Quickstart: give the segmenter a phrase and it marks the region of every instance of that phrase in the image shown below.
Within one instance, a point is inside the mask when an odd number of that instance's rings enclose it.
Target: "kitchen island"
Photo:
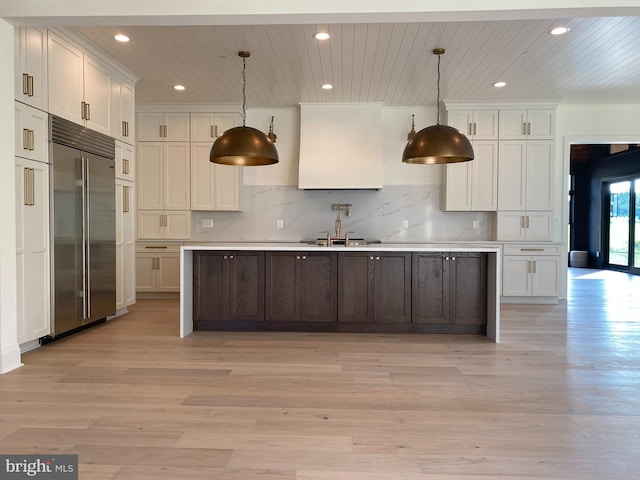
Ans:
[[[500,340],[500,278],[501,246],[494,243],[442,242],[423,244],[378,244],[351,246],[320,246],[301,243],[223,243],[181,246],[180,336],[184,337],[192,333],[201,310],[212,304],[211,297],[225,291],[228,295],[229,270],[227,262],[259,258],[252,274],[261,293],[253,299],[241,299],[244,304],[251,303],[256,309],[264,308],[253,316],[239,317],[244,323],[232,323],[229,305],[222,309],[228,317],[212,326],[211,322],[201,321],[200,329],[233,329],[233,325],[243,325],[242,330],[286,330],[289,325],[306,325],[306,330],[333,331],[468,333],[482,333],[495,342]],[[306,315],[303,307],[287,305],[287,300],[304,303],[304,297],[299,291],[307,282],[316,290],[309,297],[323,298],[323,283],[332,286],[338,282],[342,288],[332,287],[327,290],[327,315]],[[482,326],[476,320],[455,322],[448,319],[463,316],[466,295],[483,295],[475,307],[482,315]],[[463,266],[471,259],[484,279],[480,289],[474,287],[481,282],[470,283]],[[395,303],[401,313],[384,311],[385,306]],[[433,284],[448,282],[442,291],[433,291]],[[319,281],[313,276],[316,270],[323,273],[326,282]],[[307,266],[317,259],[324,259],[315,269]],[[300,274],[309,276],[308,282],[300,281]],[[358,309],[364,301],[366,307],[362,314]],[[281,293],[292,288],[289,298]],[[436,282],[432,281],[432,271],[436,271]],[[287,277],[296,279],[286,284]]]

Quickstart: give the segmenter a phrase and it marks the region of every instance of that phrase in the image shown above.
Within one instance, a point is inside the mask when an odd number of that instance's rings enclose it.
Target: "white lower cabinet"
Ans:
[[[49,236],[49,164],[16,157],[15,161],[16,211],[16,248],[17,272],[16,276],[17,298],[17,336],[18,344],[23,344],[50,334],[50,259]]]
[[[136,249],[135,242],[135,183],[116,179],[116,310],[120,310],[135,303],[136,299],[135,278],[135,269],[134,271]]]
[[[503,266],[502,293],[503,297],[553,297],[558,298],[559,290],[560,246],[524,245],[504,245]]]
[[[140,293],[164,293],[179,292],[180,288],[180,257],[179,246],[175,245],[139,245],[136,252],[136,291]]]

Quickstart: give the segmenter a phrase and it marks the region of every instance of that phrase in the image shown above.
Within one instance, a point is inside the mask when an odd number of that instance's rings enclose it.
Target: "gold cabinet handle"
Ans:
[[[25,150],[29,150],[28,145],[29,147],[29,130],[25,128],[23,130],[23,149]]]
[[[532,273],[536,274],[537,268],[536,261],[534,261],[536,260],[532,261]]]
[[[121,124],[121,133],[123,137],[127,137],[128,136],[127,133],[126,121],[122,121]]]
[[[376,256],[376,260],[380,260],[380,257],[378,256]]]
[[[527,135],[531,135],[531,124],[529,121],[527,124]]]
[[[219,126],[215,125],[215,133],[214,138],[217,138],[218,136],[218,127]]]
[[[29,97],[33,97],[34,95],[34,77],[29,75],[28,78],[28,95]]]
[[[169,248],[165,245],[149,245],[145,246],[145,249],[165,249]]]
[[[127,186],[123,186],[123,210],[121,210],[125,213],[129,212],[129,187]]]
[[[474,136],[477,135],[477,124],[475,121],[473,124],[473,134]]]
[[[23,93],[24,95],[28,95],[29,93],[29,76],[27,73],[23,73],[22,77],[23,81]]]
[[[167,125],[164,125],[164,130],[163,128],[164,134],[165,139],[168,135],[168,132],[167,134],[168,130]]]
[[[527,133],[526,127],[526,123],[522,123],[522,135],[526,135]]]
[[[297,260],[300,260],[301,258],[300,254],[299,256],[298,254],[296,257]]]
[[[159,128],[159,136],[162,137],[164,136],[164,125],[160,125]]]
[[[543,252],[544,250],[544,248],[521,248],[520,251],[525,252]]]
[[[451,260],[454,261],[456,260],[456,257],[451,257]]]
[[[529,216],[527,214],[526,219],[526,228],[529,228],[530,226],[529,220]]]
[[[91,117],[90,112],[90,104],[88,103],[86,103],[86,107],[87,111],[86,116],[86,120],[90,120]]]
[[[230,259],[234,259],[234,255],[230,255],[229,257]]]
[[[35,132],[34,130],[30,130],[30,150],[32,150],[32,152],[35,148]]]
[[[84,101],[82,101],[81,104],[81,118],[84,119],[85,119],[86,113],[86,109],[85,105],[86,105]]]

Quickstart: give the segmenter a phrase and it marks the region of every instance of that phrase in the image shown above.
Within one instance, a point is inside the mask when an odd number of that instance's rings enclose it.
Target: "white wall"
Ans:
[[[2,230],[0,237],[0,373],[4,373],[20,366],[20,353],[17,341],[16,259],[15,175],[14,104],[13,54],[14,33],[11,25],[0,18],[0,66],[0,136],[0,223]]]

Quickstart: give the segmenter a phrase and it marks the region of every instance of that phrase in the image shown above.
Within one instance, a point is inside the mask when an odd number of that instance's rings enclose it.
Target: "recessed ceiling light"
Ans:
[[[185,86],[181,85],[175,85],[173,88],[178,91],[184,91],[186,89]]]
[[[323,84],[322,87],[322,89],[328,90],[333,89],[333,85],[329,84]]]
[[[497,88],[501,88],[506,86],[506,82],[502,81],[498,81],[493,84],[493,86]]]
[[[326,40],[330,38],[330,36],[328,33],[324,32],[319,32],[314,35],[314,37],[318,40]]]
[[[550,32],[550,34],[555,35],[562,35],[570,31],[570,28],[566,26],[558,26],[560,27],[553,28]]]
[[[130,38],[127,36],[123,34],[118,34],[114,36],[114,39],[118,41],[119,42],[125,43],[130,41]]]

